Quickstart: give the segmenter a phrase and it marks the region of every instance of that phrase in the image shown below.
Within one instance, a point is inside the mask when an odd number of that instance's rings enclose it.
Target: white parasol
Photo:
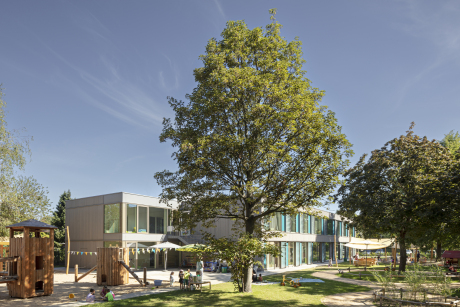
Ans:
[[[164,249],[165,255],[165,259],[164,264],[165,268],[164,271],[166,271],[167,263],[167,250],[170,249],[176,249],[182,247],[178,245],[173,243],[168,242],[164,242],[159,244],[158,244],[148,247],[151,248],[155,248]]]

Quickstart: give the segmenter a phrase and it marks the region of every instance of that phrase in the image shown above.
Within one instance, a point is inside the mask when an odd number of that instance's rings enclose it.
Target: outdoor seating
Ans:
[[[354,264],[356,265],[354,266],[372,266],[376,264],[376,259],[374,258],[360,258],[362,259],[355,260]]]

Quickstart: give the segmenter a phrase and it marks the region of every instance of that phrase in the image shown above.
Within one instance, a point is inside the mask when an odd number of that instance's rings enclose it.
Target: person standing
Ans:
[[[172,287],[174,282],[174,272],[171,272],[170,277],[170,287]]]
[[[202,260],[198,260],[196,265],[197,271],[200,271],[200,275],[203,276],[204,270],[204,265]]]
[[[191,274],[190,273],[190,269],[188,269],[186,273],[185,271],[184,278],[184,286],[185,290],[187,290],[189,285],[189,279]]]
[[[180,289],[183,290],[185,289],[184,278],[184,273],[182,269],[181,269],[179,273],[179,279]]]

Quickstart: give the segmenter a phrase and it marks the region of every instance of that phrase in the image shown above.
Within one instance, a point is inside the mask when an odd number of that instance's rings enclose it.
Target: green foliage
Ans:
[[[54,242],[55,246],[55,263],[57,264],[64,263],[65,259],[65,247],[63,243],[65,243],[65,236],[66,232],[65,227],[65,216],[66,212],[65,207],[66,201],[71,199],[71,194],[70,190],[63,192],[60,196],[58,203],[51,219],[51,224],[59,228],[55,230]]]
[[[449,133],[445,135],[445,136],[440,142],[440,144],[447,148],[452,154],[456,154],[459,149],[460,151],[460,136],[459,132],[454,133],[454,131],[450,131]]]
[[[393,281],[391,276],[392,272],[391,270],[381,272],[381,271],[372,270],[371,272],[378,284],[386,291],[390,290],[395,288],[395,285]]]
[[[71,193],[69,189],[68,191],[64,191],[60,196],[58,203],[56,206],[56,210],[53,212],[53,216],[51,220],[51,224],[59,228],[55,231],[55,242],[64,243],[65,241],[65,218],[66,212],[65,207],[66,201],[71,199]]]
[[[237,240],[232,240],[228,238],[222,238],[216,239],[210,236],[206,237],[209,243],[209,247],[205,251],[216,258],[224,260],[229,264],[231,264],[231,280],[233,281],[236,291],[242,292],[248,279],[246,278],[248,273],[251,277],[252,275],[251,268],[255,265],[263,265],[256,259],[264,257],[267,254],[272,255],[276,257],[280,255],[280,251],[278,247],[272,244],[268,244],[258,238],[256,238],[249,234],[244,234]]]
[[[281,25],[273,20],[264,29],[260,27],[250,30],[243,21],[229,21],[221,36],[222,40],[210,39],[206,47],[206,53],[200,57],[204,66],[193,70],[197,86],[184,102],[171,98],[169,102],[175,113],[175,120],[165,119],[160,141],[170,140],[177,150],[173,155],[179,169],[176,173],[166,170],[155,174],[156,180],[163,189],[161,195],[163,200],[177,199],[182,205],[183,215],[176,214],[176,222],[182,220],[182,226],[191,229],[200,221],[206,226],[212,226],[216,218],[239,219],[245,232],[262,234],[261,225],[258,221],[276,212],[294,213],[297,209],[308,209],[321,204],[322,198],[327,197],[339,181],[339,177],[349,161],[341,159],[351,155],[350,145],[331,111],[319,104],[324,92],[312,87],[309,80],[304,75],[301,42],[297,39],[288,43],[280,34]]]
[[[406,262],[406,239],[412,240],[429,229],[439,231],[440,221],[445,218],[445,210],[439,209],[447,204],[444,198],[446,187],[446,180],[453,164],[452,158],[447,149],[442,146],[435,140],[431,141],[413,134],[412,125],[407,133],[386,143],[381,149],[373,151],[371,156],[366,162],[366,155],[362,156],[357,164],[345,173],[346,181],[336,195],[336,201],[340,204],[338,213],[353,221],[351,225],[356,227],[366,237],[387,233],[397,237],[401,248],[401,254],[400,271],[404,271]]]
[[[435,266],[431,266],[431,272],[430,276],[433,276],[430,279],[433,285],[432,289],[434,290],[434,293],[445,296],[445,295],[449,296],[453,293],[452,292],[451,286],[452,280],[451,278],[446,278],[445,273],[445,271],[443,267]]]
[[[411,265],[410,269],[403,273],[403,274],[408,285],[409,291],[410,291],[412,295],[414,300],[416,300],[416,298],[417,292],[421,292],[424,288],[423,286],[427,281],[426,274],[424,274],[424,272],[420,270],[420,265],[416,264],[412,266]]]
[[[181,210],[174,215],[174,223],[177,228],[194,229],[199,222],[205,227],[212,227],[217,219],[234,219],[240,231],[266,238],[275,234],[263,231],[264,220],[276,212],[295,213],[300,209],[308,210],[321,204],[339,182],[339,177],[349,162],[345,159],[351,155],[350,144],[342,132],[333,113],[319,103],[325,92],[312,87],[301,66],[305,61],[302,57],[301,43],[297,38],[288,43],[280,34],[281,26],[274,18],[275,10],[271,10],[272,22],[264,28],[249,29],[244,21],[229,21],[221,34],[221,40],[212,39],[207,43],[205,55],[199,56],[204,66],[193,70],[197,85],[191,94],[187,95],[188,103],[169,97],[169,102],[175,113],[174,120],[164,119],[160,142],[171,141],[176,151],[172,156],[178,165],[178,171],[173,172],[166,170],[155,174],[155,178],[162,189],[161,197],[164,202],[175,199],[181,203]]]
[[[33,218],[39,220],[46,219],[49,215],[49,201],[46,195],[48,193],[43,186],[38,183],[35,178],[22,176],[18,172],[23,171],[26,163],[26,157],[30,155],[29,142],[33,139],[20,135],[24,130],[20,131],[8,130],[6,119],[6,102],[2,101],[3,94],[1,86],[0,89],[0,236],[7,236],[8,232],[5,226],[25,220]]]

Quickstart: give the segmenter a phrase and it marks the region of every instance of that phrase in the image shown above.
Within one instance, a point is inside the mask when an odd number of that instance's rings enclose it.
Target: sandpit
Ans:
[[[65,272],[55,270],[54,275],[54,293],[49,296],[36,297],[27,299],[10,298],[6,284],[0,284],[0,306],[49,306],[75,302],[76,298],[79,301],[83,301],[91,288],[95,289],[98,297],[103,286],[97,286],[96,281],[96,274],[95,272],[88,275],[77,283],[74,282],[75,278],[73,273],[66,275]],[[130,277],[128,285],[114,286],[109,287],[115,294],[117,296],[133,292],[152,291],[153,283],[152,281],[150,286],[143,287],[134,279]],[[68,295],[72,292],[75,296],[75,299],[71,300]],[[175,283],[173,287],[179,289],[179,284]]]

